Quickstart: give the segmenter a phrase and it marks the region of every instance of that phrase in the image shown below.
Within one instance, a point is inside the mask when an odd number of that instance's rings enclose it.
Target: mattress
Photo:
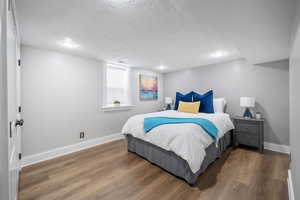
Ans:
[[[168,151],[160,147],[143,140],[135,137],[130,134],[125,134],[128,142],[128,151],[135,153],[140,156],[144,158],[176,176],[177,176],[185,180],[188,184],[193,185],[195,184],[199,175],[203,173],[211,163],[213,163],[217,158],[221,157],[222,153],[232,145],[232,130],[223,135],[223,137],[216,141],[211,144],[205,149],[206,155],[203,161],[199,167],[199,169],[195,174],[191,169],[187,161],[183,159],[172,151]],[[218,143],[218,145],[215,144]]]

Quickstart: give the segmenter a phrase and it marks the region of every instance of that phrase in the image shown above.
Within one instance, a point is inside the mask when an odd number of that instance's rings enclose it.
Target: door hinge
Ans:
[[[22,153],[19,153],[19,160],[23,159],[22,158]]]
[[[8,3],[8,10],[11,11],[12,9],[12,0],[9,0]]]
[[[20,105],[18,108],[18,112],[21,113],[22,111],[22,109]]]
[[[18,66],[21,66],[21,59],[18,59]]]
[[[9,122],[9,137],[12,138],[12,122]]]

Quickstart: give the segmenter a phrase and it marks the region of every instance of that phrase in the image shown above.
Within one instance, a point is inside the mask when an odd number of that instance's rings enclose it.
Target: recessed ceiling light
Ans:
[[[163,65],[161,65],[156,68],[162,71],[166,69],[167,67]]]
[[[60,44],[60,45],[66,48],[73,49],[77,48],[80,46],[76,43],[72,40],[73,39],[66,37],[68,38],[66,38],[58,43]]]
[[[215,58],[219,58],[224,57],[228,55],[228,52],[220,50],[216,51],[214,53],[210,54],[210,57]]]

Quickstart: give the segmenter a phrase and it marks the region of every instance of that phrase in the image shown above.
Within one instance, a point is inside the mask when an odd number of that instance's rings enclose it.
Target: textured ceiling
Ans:
[[[43,48],[58,50],[108,61],[123,61],[133,66],[156,69],[160,65],[165,65],[169,71],[227,61],[243,57],[253,63],[260,63],[288,58],[290,48],[289,43],[293,13],[293,0],[228,0],[224,1],[216,0],[91,0],[16,0],[17,9],[21,32],[22,43]],[[59,42],[67,36],[81,46],[73,50],[66,50],[59,46]],[[221,58],[214,58],[210,55],[217,51],[223,51],[228,54]]]

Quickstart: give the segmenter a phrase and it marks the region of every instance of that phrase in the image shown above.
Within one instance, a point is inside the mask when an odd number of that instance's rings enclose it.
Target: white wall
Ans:
[[[84,131],[86,135],[86,140],[120,132],[123,125],[128,118],[137,113],[142,113],[155,111],[161,107],[163,92],[163,84],[162,75],[149,71],[137,69],[132,69],[131,74],[133,98],[133,104],[136,106],[130,111],[106,112],[102,112],[102,63],[95,60],[64,54],[58,52],[34,48],[27,46],[21,46],[22,68],[22,104],[23,116],[25,121],[22,134],[22,148],[25,156],[43,152],[68,145],[80,142],[79,136],[79,132]],[[140,102],[138,95],[138,81],[139,73],[157,74],[159,78],[159,101]]]
[[[7,79],[6,56],[6,24],[7,26],[6,19],[7,21],[6,14],[6,6],[8,1],[0,0],[0,49],[1,47],[0,54],[0,200],[6,200],[9,198],[8,195],[8,157],[8,130],[7,126],[8,122],[7,117]]]
[[[239,105],[239,99],[243,96],[252,96],[256,98],[256,110],[262,113],[265,119],[265,141],[268,142],[287,145],[289,144],[289,64],[287,60],[278,62],[267,63],[258,65],[252,65],[245,60],[237,60],[231,62],[213,65],[204,66],[187,70],[165,74],[164,79],[165,95],[170,96],[175,96],[176,91],[183,92],[188,92],[193,90],[202,93],[212,88],[216,97],[225,97],[228,103],[227,112],[233,115],[241,115],[243,111]]]
[[[300,28],[299,24],[300,20],[300,4],[298,0],[297,13],[295,20],[295,26],[293,36],[293,41],[291,53],[290,58],[290,137],[291,159],[291,170],[292,174],[293,186],[295,194],[295,199],[300,199],[300,190],[299,192],[300,184],[300,148],[299,144],[300,138],[300,106],[299,102],[300,98],[300,78],[299,80],[300,74]]]

